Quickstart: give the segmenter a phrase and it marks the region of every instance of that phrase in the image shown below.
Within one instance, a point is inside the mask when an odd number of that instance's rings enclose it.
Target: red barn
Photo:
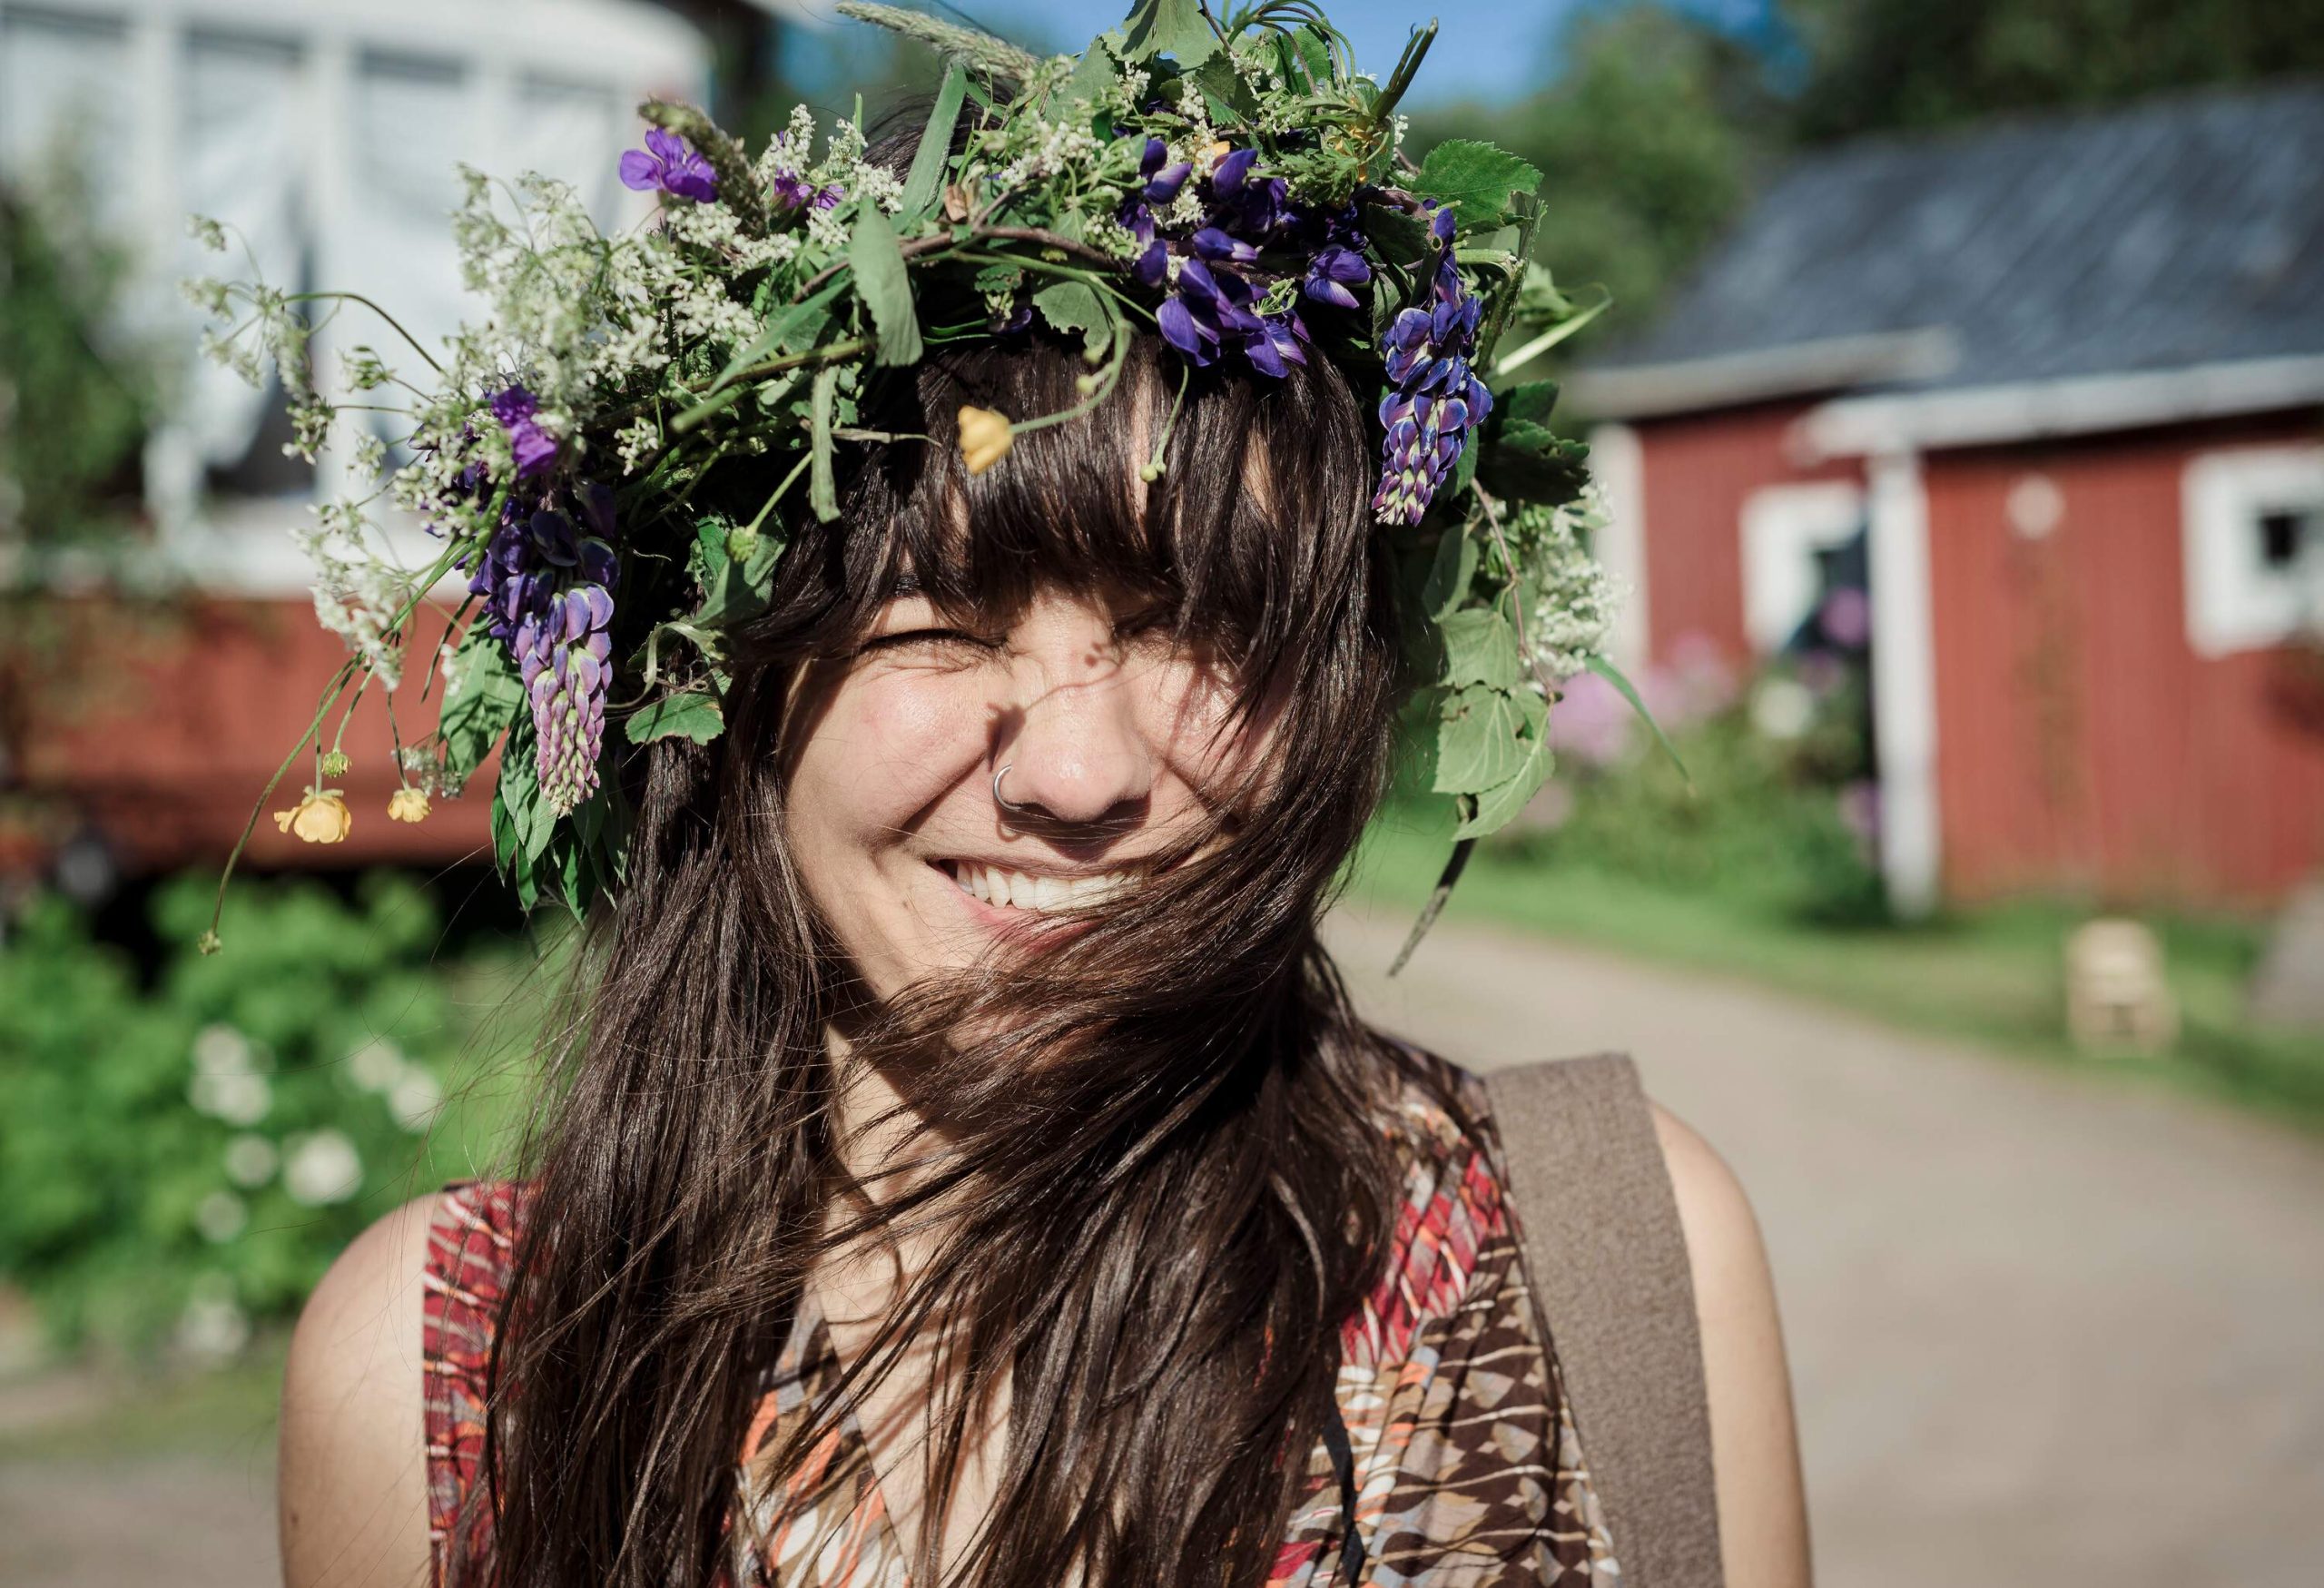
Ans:
[[[1867,585],[1883,864],[1898,906],[2042,890],[2146,902],[2263,903],[2281,897],[2324,853],[2324,86],[2157,102],[2118,113],[2010,122],[1945,138],[1865,142],[1806,157],[1782,176],[1649,333],[1575,374],[1568,396],[1589,417],[1614,518],[1600,550],[1637,592],[1621,646],[1640,663],[1708,642],[1738,664],[1779,649],[1815,608],[1836,568],[1854,567]]]

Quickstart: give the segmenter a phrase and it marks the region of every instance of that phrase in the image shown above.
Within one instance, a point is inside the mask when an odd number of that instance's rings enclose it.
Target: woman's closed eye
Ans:
[[[980,658],[1000,650],[1003,641],[960,628],[928,625],[867,638],[859,647],[859,656],[888,656],[901,660],[919,656],[935,659],[963,661]]]

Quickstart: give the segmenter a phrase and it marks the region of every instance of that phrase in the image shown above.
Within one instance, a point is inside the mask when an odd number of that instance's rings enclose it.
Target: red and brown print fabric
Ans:
[[[1344,1325],[1337,1398],[1353,1449],[1364,1588],[1607,1588],[1620,1579],[1551,1345],[1538,1327],[1500,1151],[1478,1079],[1431,1058],[1480,1130],[1465,1135],[1424,1085],[1407,1083],[1389,1129],[1400,1145],[1407,1188],[1391,1265],[1368,1303]],[[803,1311],[766,1380],[736,1466],[729,1572],[734,1588],[911,1588],[907,1563],[857,1425],[846,1416],[802,1468],[772,1480],[752,1461],[836,1383],[840,1369],[819,1315]],[[461,1506],[478,1475],[487,1402],[487,1361],[527,1189],[518,1181],[467,1181],[446,1188],[431,1227],[425,1299],[425,1390],[433,1578],[439,1588],[453,1552],[488,1552],[490,1516]],[[1268,1588],[1331,1588],[1342,1582],[1345,1526],[1342,1493],[1326,1447],[1316,1446]]]

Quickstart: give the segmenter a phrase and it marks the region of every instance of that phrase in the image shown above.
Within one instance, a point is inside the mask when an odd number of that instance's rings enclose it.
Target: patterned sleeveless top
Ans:
[[[1387,1129],[1397,1142],[1406,1187],[1390,1262],[1374,1294],[1344,1325],[1337,1399],[1353,1459],[1362,1588],[1619,1588],[1620,1572],[1584,1460],[1552,1346],[1538,1327],[1500,1148],[1479,1079],[1441,1060],[1422,1056],[1480,1127],[1468,1136],[1423,1086],[1408,1081]],[[907,1563],[857,1425],[846,1416],[798,1472],[770,1484],[751,1461],[836,1381],[839,1366],[819,1317],[805,1308],[768,1374],[737,1463],[725,1588],[911,1588]],[[478,1476],[487,1407],[486,1362],[529,1187],[521,1181],[462,1181],[447,1186],[432,1218],[424,1294],[425,1399],[432,1584],[441,1588],[453,1550],[489,1553],[490,1516],[459,1526],[461,1504]],[[1320,1440],[1269,1577],[1269,1588],[1334,1588],[1344,1581],[1347,1522],[1340,1469]]]

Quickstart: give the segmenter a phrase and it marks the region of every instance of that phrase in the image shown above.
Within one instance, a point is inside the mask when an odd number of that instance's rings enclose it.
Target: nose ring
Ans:
[[[1003,809],[1011,813],[1019,813],[1024,810],[1025,806],[1010,800],[1003,794],[1002,781],[1013,766],[1012,763],[1001,765],[993,775],[992,787],[995,801]]]

